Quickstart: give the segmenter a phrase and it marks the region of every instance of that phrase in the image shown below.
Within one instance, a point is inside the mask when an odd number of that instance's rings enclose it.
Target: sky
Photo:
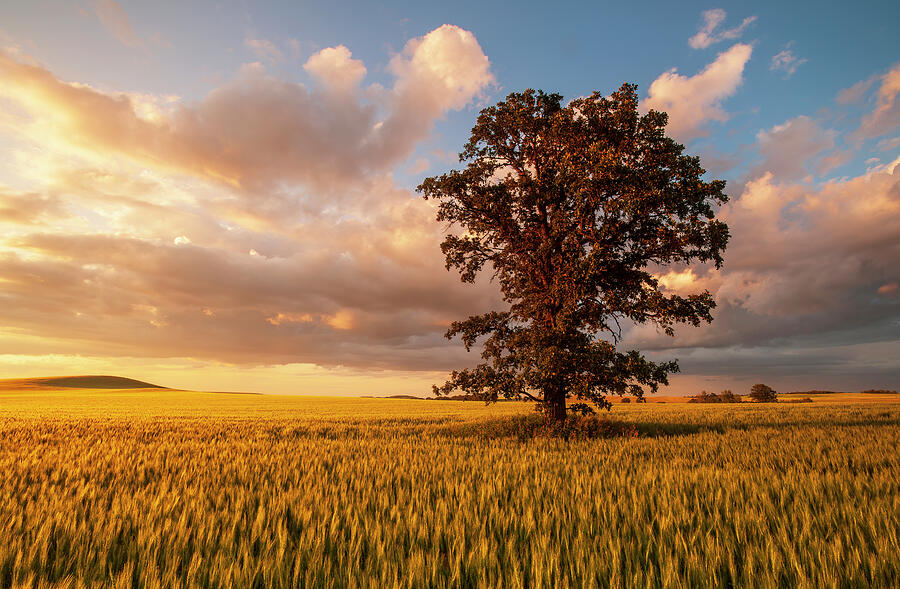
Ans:
[[[639,348],[653,360],[679,359],[682,370],[663,394],[691,394],[701,389],[745,391],[760,381],[780,390],[900,388],[900,41],[895,33],[900,7],[896,2],[623,3],[421,2],[55,2],[36,0],[0,3],[0,378],[73,374],[117,374],[178,388],[339,395],[426,394],[452,370],[478,363],[478,356],[443,338],[448,322],[503,306],[497,286],[485,278],[469,286],[445,269],[439,246],[446,229],[434,220],[434,204],[414,193],[422,179],[452,169],[480,109],[528,87],[559,93],[570,99],[636,82],[642,108],[669,112],[668,133],[700,158],[709,178],[725,179],[730,200],[718,213],[732,233],[723,268],[676,267],[659,276],[668,293],[711,291],[718,302],[712,325],[678,328],[672,339],[650,325],[626,326],[622,349]]]

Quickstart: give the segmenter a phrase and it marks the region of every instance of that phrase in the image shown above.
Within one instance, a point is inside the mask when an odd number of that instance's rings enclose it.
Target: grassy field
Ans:
[[[494,435],[511,421],[527,425],[534,417],[529,407],[510,402],[487,407],[480,403],[209,394],[153,389],[71,391],[13,388],[0,392],[0,587],[708,587],[897,587],[900,583],[900,402],[895,396],[818,399],[809,404],[733,405],[646,404],[616,405],[609,418],[632,423],[638,435],[594,440],[533,439]]]

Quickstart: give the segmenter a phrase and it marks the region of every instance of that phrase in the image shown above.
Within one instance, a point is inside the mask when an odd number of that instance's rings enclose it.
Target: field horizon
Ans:
[[[0,588],[243,586],[294,587],[695,586],[895,586],[900,579],[900,503],[900,403],[892,394],[873,399],[763,404],[626,403],[587,421],[575,417],[566,438],[544,434],[531,403],[441,403],[404,399],[220,394],[159,388],[113,389],[0,390]]]
[[[0,394],[10,392],[26,392],[37,393],[51,391],[128,391],[135,392],[141,390],[198,393],[244,395],[291,396],[326,398],[418,400],[460,400],[441,397],[428,397],[404,394],[400,395],[374,395],[344,396],[321,394],[291,393],[237,392],[174,388],[150,383],[127,377],[112,375],[61,375],[53,376],[9,378],[0,379]],[[827,402],[863,401],[876,402],[888,400],[900,402],[900,393],[893,391],[882,391],[878,392],[864,391],[857,392],[811,390],[801,391],[780,392],[777,394],[790,400],[797,397],[808,397],[814,401]],[[687,403],[694,394],[674,395],[647,394],[645,398],[647,403]],[[621,404],[624,399],[627,403],[631,398],[613,395],[606,397],[614,404]],[[746,392],[736,394],[746,397]]]

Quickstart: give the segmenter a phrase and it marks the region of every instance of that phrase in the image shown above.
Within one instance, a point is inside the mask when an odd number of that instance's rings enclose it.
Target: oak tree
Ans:
[[[550,419],[565,418],[567,397],[580,401],[570,409],[590,411],[584,400],[609,409],[608,394],[632,395],[642,400],[645,389],[655,392],[678,367],[677,361],[651,362],[637,350],[619,351],[623,322],[651,323],[673,336],[673,324],[709,322],[715,303],[709,291],[683,296],[663,291],[657,276],[667,265],[709,261],[719,268],[729,235],[727,226],[715,218],[715,206],[726,202],[723,180],[706,181],[698,158],[683,154],[684,147],[665,135],[666,113],[655,111],[639,114],[636,85],[626,84],[606,98],[599,93],[564,104],[562,95],[530,90],[511,94],[496,105],[483,109],[459,158],[464,168],[425,179],[417,190],[438,202],[437,220],[456,228],[441,244],[448,269],[457,268],[463,281],[472,283],[483,269],[498,283],[508,307],[452,323],[445,336],[459,336],[468,351],[482,339],[482,364],[456,372],[434,393],[446,395],[456,390],[488,402],[506,398],[533,399]]]

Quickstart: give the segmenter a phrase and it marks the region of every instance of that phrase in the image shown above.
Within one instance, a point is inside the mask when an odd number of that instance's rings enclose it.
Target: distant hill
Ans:
[[[43,377],[37,378],[13,379],[0,380],[0,389],[25,389],[58,388],[113,389],[144,389],[148,388],[165,389],[165,387],[129,378],[105,375],[85,375],[80,376]]]

